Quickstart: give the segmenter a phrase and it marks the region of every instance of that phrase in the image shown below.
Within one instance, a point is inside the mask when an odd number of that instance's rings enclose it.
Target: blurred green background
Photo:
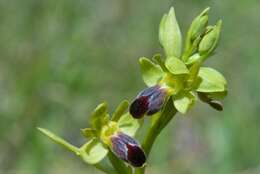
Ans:
[[[225,75],[229,83],[229,95],[224,101],[225,108],[223,112],[218,112],[201,103],[197,104],[195,108],[184,117],[179,114],[174,119],[171,124],[160,136],[149,160],[147,173],[152,174],[162,173],[191,174],[260,174],[260,135],[259,126],[260,118],[259,114],[260,110],[260,59],[259,55],[260,47],[260,23],[259,18],[260,0],[136,0],[0,0],[0,159],[0,174],[7,174],[93,174],[99,173],[95,168],[85,164],[78,158],[40,134],[34,127],[38,126],[45,127],[57,133],[76,145],[81,145],[85,141],[78,130],[88,126],[87,120],[89,114],[97,104],[103,101],[108,101],[111,112],[122,99],[131,99],[145,86],[141,78],[137,61],[140,56],[150,56],[161,51],[158,41],[158,25],[163,13],[167,12],[171,5],[175,7],[180,26],[184,35],[193,18],[207,6],[211,6],[210,17],[210,23],[215,23],[218,18],[223,19],[223,25],[222,38],[216,55],[209,59],[206,64],[215,68]]]

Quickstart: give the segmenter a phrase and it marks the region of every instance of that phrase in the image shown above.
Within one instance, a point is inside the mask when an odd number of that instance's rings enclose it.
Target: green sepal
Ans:
[[[92,138],[96,136],[97,136],[97,134],[95,130],[91,128],[83,128],[85,129],[81,129],[81,132],[84,137],[88,138]]]
[[[112,116],[111,120],[114,121],[118,121],[120,118],[126,111],[128,109],[129,103],[127,100],[123,100],[118,106]]]
[[[170,71],[166,68],[165,63],[160,54],[155,54],[152,59],[156,61],[159,66],[160,66],[163,71],[167,73],[168,72]]]
[[[161,68],[148,59],[144,57],[143,57],[139,59],[139,61],[141,69],[143,79],[147,86],[152,86],[156,85],[161,78],[162,78],[163,74],[163,72]]]
[[[78,155],[79,155],[79,149],[62,138],[56,135],[52,132],[46,129],[38,127],[37,129],[42,133],[48,137],[56,143],[61,145],[67,149],[73,152]]]
[[[187,113],[187,112],[194,104],[196,100],[196,99],[195,95],[191,92],[183,92],[185,91],[181,92],[177,95],[172,97],[174,105],[177,110],[181,113],[183,114]]]
[[[107,103],[102,103],[98,105],[93,112],[90,117],[90,124],[92,125],[93,129],[94,129],[98,132],[100,132],[103,126],[107,124],[108,124],[109,120],[109,115],[107,113]]]
[[[216,100],[220,100],[224,99],[227,95],[228,91],[226,90],[222,92],[215,92],[207,93],[207,96],[212,99]]]
[[[97,138],[92,138],[92,139],[80,147],[80,155],[81,157],[86,163],[91,164],[95,164],[99,162],[103,159],[104,159],[108,152],[108,151],[107,147],[100,142]]]
[[[120,131],[121,131],[130,136],[133,137],[138,129],[139,129],[140,125],[140,123],[139,119],[134,119],[129,112],[127,113],[126,113],[118,120],[118,124]]]
[[[189,72],[189,71],[185,64],[179,59],[175,57],[170,57],[166,59],[165,65],[170,72],[175,75],[184,74],[188,74]]]
[[[214,109],[218,111],[222,111],[223,110],[223,106],[221,102],[217,100],[222,99],[227,95],[227,91],[223,91],[225,92],[216,92],[210,93],[198,92],[198,96],[201,101],[206,103],[208,104]]]
[[[167,14],[164,14],[160,22],[159,27],[159,41],[162,47],[163,47],[164,32],[166,32],[164,30],[165,22],[167,18]]]
[[[168,14],[163,16],[163,17],[160,24],[159,31],[159,40],[164,49],[167,58],[168,57],[174,56],[176,57],[180,57],[181,53],[182,45],[182,38],[181,33],[175,14],[174,8],[172,6]]]
[[[198,74],[200,82],[197,87],[196,91],[201,92],[221,92],[226,91],[226,87],[227,83],[223,75],[214,69],[213,68],[205,67],[201,67]]]

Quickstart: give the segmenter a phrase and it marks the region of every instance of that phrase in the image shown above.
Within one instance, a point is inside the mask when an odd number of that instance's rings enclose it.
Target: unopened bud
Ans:
[[[206,8],[203,12],[198,15],[193,21],[190,27],[188,32],[188,36],[191,41],[195,40],[196,38],[204,33],[207,25],[208,23],[208,14],[209,8]]]
[[[198,50],[200,55],[208,55],[213,52],[216,47],[219,40],[221,27],[222,23],[221,19],[217,24],[217,25],[210,29],[209,30],[202,39],[199,45],[199,49]]]

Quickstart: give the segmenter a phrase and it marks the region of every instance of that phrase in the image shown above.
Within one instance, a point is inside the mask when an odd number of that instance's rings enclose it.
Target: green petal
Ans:
[[[138,119],[134,119],[129,113],[124,114],[120,119],[119,118],[118,124],[121,131],[128,135],[133,137],[140,126],[139,120]]]
[[[188,74],[189,72],[189,71],[185,64],[179,59],[175,57],[169,57],[168,59],[167,57],[165,64],[167,68],[171,73],[175,75],[182,74]]]
[[[97,106],[93,113],[92,113],[90,118],[90,122],[92,126],[95,130],[100,131],[102,127],[108,123],[109,119],[109,117],[107,113],[107,104],[105,103],[101,103],[101,104]]]
[[[62,146],[78,155],[79,153],[79,149],[68,142],[60,137],[56,135],[50,131],[46,129],[42,128],[38,128],[40,127],[36,128],[42,133],[51,139],[58,144],[62,145]]]
[[[130,103],[126,100],[125,100],[121,102],[116,109],[113,115],[111,120],[114,121],[118,121],[120,118],[125,112],[128,108],[129,104]]]
[[[183,114],[187,113],[187,112],[194,104],[196,100],[196,99],[195,95],[191,92],[183,92],[179,94],[178,95],[173,97],[173,100],[175,108],[181,113]]]
[[[195,89],[199,92],[221,92],[226,91],[226,87],[227,83],[223,75],[217,71],[211,68],[205,67],[201,67],[198,75],[200,79],[200,84],[199,82],[197,89]]]
[[[81,129],[81,132],[83,135],[84,136],[87,138],[91,138],[95,136],[96,135],[96,131],[91,128],[83,128],[85,129]]]
[[[139,59],[139,61],[141,69],[143,79],[145,83],[149,86],[153,86],[157,84],[158,82],[162,77],[164,73],[163,72],[161,68],[157,65],[152,62],[148,59],[144,57],[143,57]]]
[[[167,68],[165,66],[165,62],[162,58],[160,54],[155,54],[152,59],[155,60],[162,70],[167,73],[169,72]]]
[[[95,164],[99,162],[107,155],[108,151],[108,150],[98,139],[94,138],[93,138],[85,144],[80,148],[80,155],[85,162],[91,164]]]

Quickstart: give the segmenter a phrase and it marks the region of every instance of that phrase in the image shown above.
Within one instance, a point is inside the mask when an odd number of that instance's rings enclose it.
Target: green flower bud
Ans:
[[[182,60],[185,62],[187,62],[190,56],[196,52],[198,48],[198,46],[202,38],[202,37],[206,31],[206,27],[208,23],[208,12],[210,8],[208,7],[199,14],[192,22],[187,33],[187,38],[186,36],[184,55],[183,53]]]
[[[199,46],[198,50],[200,55],[204,56],[204,55],[208,56],[209,54],[213,52],[216,47],[219,40],[221,27],[222,23],[221,19],[212,29],[208,29],[208,31],[202,39],[199,45]]]
[[[204,33],[207,25],[208,23],[208,12],[210,8],[206,8],[203,12],[194,19],[189,29],[188,33],[188,37],[190,41],[192,41],[196,39],[196,38]]]
[[[164,15],[160,23],[159,32],[159,39],[160,43],[163,47],[166,55],[168,57],[174,56],[176,57],[180,57],[181,53],[182,42],[182,38],[179,26],[175,16],[174,8],[172,6],[169,12],[169,13]]]

